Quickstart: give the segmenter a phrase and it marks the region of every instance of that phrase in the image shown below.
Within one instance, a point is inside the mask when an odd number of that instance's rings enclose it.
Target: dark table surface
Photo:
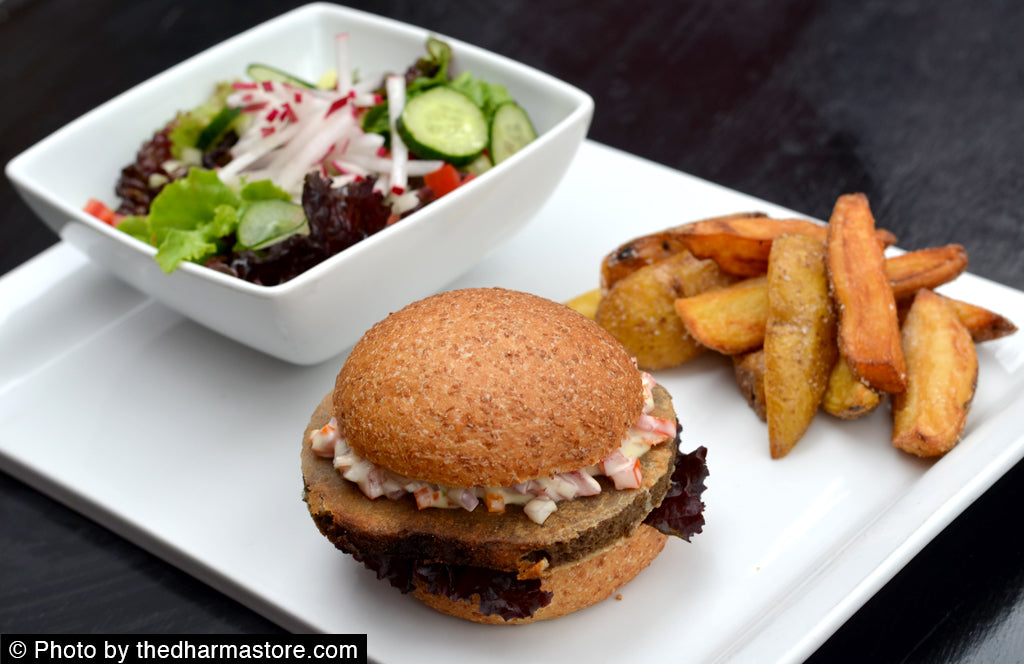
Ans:
[[[896,233],[902,246],[918,248],[960,241],[969,251],[971,272],[1024,290],[1024,60],[1024,5],[1016,0],[953,2],[906,0],[861,3],[784,0],[661,2],[642,0],[530,3],[379,0],[352,5],[461,39],[528,63],[587,90],[597,102],[590,138],[819,218],[827,218],[838,193],[864,191],[880,223]],[[188,56],[293,6],[287,2],[213,3],[201,0],[91,0],[5,0],[0,3],[0,158],[2,162],[96,105]],[[0,474],[0,632],[270,632],[277,626],[8,475]],[[1019,463],[937,537],[823,646],[811,661],[934,662],[1024,662],[1024,556],[1018,543],[1024,492],[1024,463]],[[0,183],[0,275],[57,241],[4,181]]]

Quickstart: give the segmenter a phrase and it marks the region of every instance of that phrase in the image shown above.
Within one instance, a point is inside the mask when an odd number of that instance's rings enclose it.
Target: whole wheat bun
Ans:
[[[429,607],[446,614],[479,623],[496,624],[523,624],[560,617],[598,603],[606,599],[635,577],[657,557],[665,546],[668,536],[642,523],[633,535],[622,539],[610,546],[570,565],[558,569],[541,577],[541,590],[553,593],[550,604],[536,610],[530,617],[505,619],[497,615],[480,613],[477,598],[466,601],[453,600],[444,595],[427,592],[422,585],[411,593]]]
[[[597,324],[563,305],[531,294],[496,288],[448,291],[416,302],[380,321],[355,345],[337,378],[332,407],[351,447],[364,458],[408,477],[451,486],[505,486],[555,473],[573,471],[595,463],[619,447],[626,432],[639,416],[643,406],[640,372],[622,346]]]

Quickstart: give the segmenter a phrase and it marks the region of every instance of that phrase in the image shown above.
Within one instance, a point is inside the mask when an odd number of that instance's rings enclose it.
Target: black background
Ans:
[[[660,2],[644,0],[588,2],[385,0],[349,4],[464,40],[534,66],[585,89],[597,102],[589,138],[819,218],[827,218],[839,193],[865,191],[880,225],[893,231],[905,249],[960,242],[969,250],[971,272],[1024,290],[1024,231],[1019,212],[1024,206],[1024,3],[1008,0],[985,2],[818,2],[787,0]],[[64,0],[3,0],[0,7],[0,161],[4,161],[91,108],[183,59],[300,3],[254,0],[233,4],[185,0],[131,2]],[[0,632],[273,632],[277,627],[188,576],[5,474],[0,476]],[[831,638],[810,661],[937,662],[1024,662],[1024,557],[1018,543],[1024,492],[1024,464],[1018,464],[936,539]],[[0,275],[57,241],[4,182],[0,182]]]

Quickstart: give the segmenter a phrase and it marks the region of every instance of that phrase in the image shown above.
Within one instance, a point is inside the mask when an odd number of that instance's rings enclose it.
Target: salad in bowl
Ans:
[[[248,65],[244,77],[219,83],[209,99],[194,109],[178,113],[142,145],[134,162],[123,168],[114,188],[120,202],[113,208],[96,198],[89,198],[84,210],[157,249],[154,259],[168,274],[187,260],[260,285],[278,285],[419,209],[515,154],[538,136],[526,111],[514,101],[505,86],[481,80],[468,71],[451,76],[452,50],[448,43],[432,36],[426,41],[425,52],[403,72],[386,74],[382,79],[359,81],[350,64],[348,32],[335,35],[336,65],[314,83],[262,62]]]

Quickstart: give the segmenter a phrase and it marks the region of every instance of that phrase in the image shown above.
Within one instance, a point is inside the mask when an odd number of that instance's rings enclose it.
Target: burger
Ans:
[[[688,540],[704,527],[702,495],[707,471],[703,446],[686,455],[679,450],[679,427],[669,394],[636,364],[617,341],[591,320],[565,306],[531,294],[496,287],[448,291],[411,304],[374,325],[351,350],[332,389],[315,408],[304,434],[301,458],[305,502],[318,529],[330,542],[403,592],[444,613],[481,623],[516,624],[558,617],[599,602],[616,592],[654,560],[672,535]]]

